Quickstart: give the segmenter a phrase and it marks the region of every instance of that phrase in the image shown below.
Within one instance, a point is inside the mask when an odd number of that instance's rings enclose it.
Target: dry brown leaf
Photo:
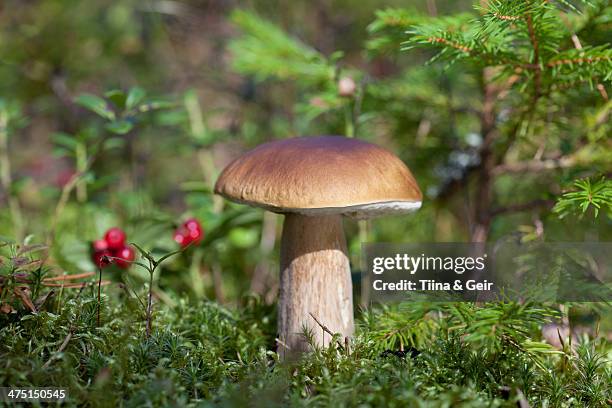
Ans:
[[[74,288],[80,288],[84,286],[91,286],[96,285],[98,284],[97,280],[96,282],[71,283],[70,284],[52,283],[43,282],[43,286],[48,287],[53,287]],[[102,287],[111,283],[111,281],[106,280],[104,280],[100,282]]]
[[[73,280],[85,278],[95,275],[95,273],[93,272],[86,272],[86,273],[67,275],[65,275],[50,277],[43,279],[43,282],[64,281],[65,280]]]
[[[22,301],[33,313],[37,312],[36,308],[32,302],[27,292],[27,288],[17,286],[13,288],[14,292]]]
[[[11,313],[15,311],[12,306],[7,303],[4,303],[0,305],[0,313],[7,314]]]

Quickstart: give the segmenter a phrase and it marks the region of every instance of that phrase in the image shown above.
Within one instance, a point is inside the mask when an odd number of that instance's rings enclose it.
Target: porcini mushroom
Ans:
[[[342,215],[363,219],[384,215],[411,212],[421,207],[422,194],[410,171],[399,158],[387,150],[364,141],[338,136],[323,136],[286,139],[264,144],[237,158],[224,169],[215,184],[215,192],[230,200],[284,214],[285,218],[281,240],[280,289],[278,312],[279,352],[282,358],[308,350],[308,344],[302,335],[304,326],[311,331],[317,344],[326,346],[332,337],[324,333],[312,316],[332,332],[351,337],[354,331],[352,286],[349,261],[342,222]]]

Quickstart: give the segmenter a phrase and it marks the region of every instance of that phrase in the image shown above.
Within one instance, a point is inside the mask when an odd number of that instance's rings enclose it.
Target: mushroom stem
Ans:
[[[341,215],[323,216],[307,216],[287,213],[284,224],[281,245],[281,258],[280,262],[281,274],[278,320],[279,328],[279,355],[284,359],[291,355],[297,355],[310,349],[309,345],[303,335],[303,327],[312,333],[315,345],[327,346],[332,340],[309,314],[313,315],[333,333],[340,333],[343,337],[352,335],[354,330],[352,286],[348,256]]]

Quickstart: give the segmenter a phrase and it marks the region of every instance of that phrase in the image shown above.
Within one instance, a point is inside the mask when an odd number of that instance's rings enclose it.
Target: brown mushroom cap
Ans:
[[[377,146],[360,140],[338,136],[322,136],[318,137],[305,137],[281,140],[264,144],[246,153],[232,162],[224,169],[215,185],[215,192],[233,201],[263,208],[280,213],[299,213],[307,215],[344,214],[359,218],[365,218],[392,213],[402,213],[414,211],[421,206],[422,194],[412,174],[402,161],[389,151]]]

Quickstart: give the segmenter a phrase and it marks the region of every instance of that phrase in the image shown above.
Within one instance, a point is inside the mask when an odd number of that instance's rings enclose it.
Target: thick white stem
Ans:
[[[340,333],[343,337],[352,335],[354,330],[352,285],[346,243],[340,215],[314,217],[295,214],[288,214],[285,219],[281,245],[281,276],[278,318],[280,343],[278,347],[281,358],[299,354],[310,349],[303,334],[305,328],[312,332],[315,344],[325,346],[329,344],[331,336],[323,330],[311,316],[312,313],[327,329],[334,333]]]

